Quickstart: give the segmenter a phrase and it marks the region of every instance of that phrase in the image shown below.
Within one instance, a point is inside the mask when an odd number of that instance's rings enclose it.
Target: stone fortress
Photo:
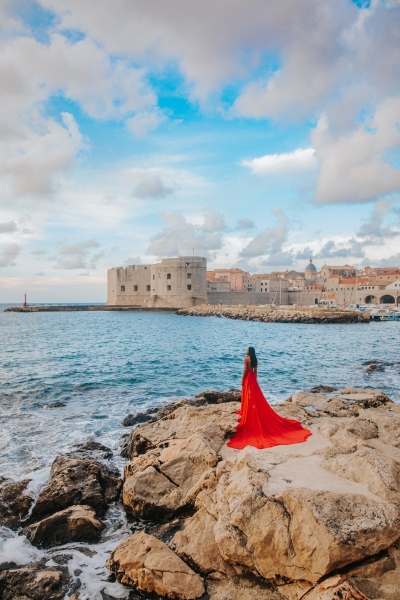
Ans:
[[[156,264],[148,265],[132,265],[125,267],[118,267],[108,270],[108,283],[107,306],[131,306],[147,308],[185,308],[207,303],[206,275],[207,263],[206,258],[193,256],[189,257],[167,258]]]
[[[207,261],[205,257],[191,256],[175,258],[165,258],[159,263],[150,265],[133,265],[113,268],[108,271],[108,288],[107,305],[148,308],[186,308],[203,304],[220,305],[264,305],[268,304],[283,305],[311,305],[342,306],[358,304],[382,304],[400,306],[400,269],[396,267],[377,268],[365,267],[359,270],[349,265],[336,266],[324,265],[319,272],[311,259],[303,272],[291,270],[273,272],[268,274],[251,274],[238,268],[207,270]]]

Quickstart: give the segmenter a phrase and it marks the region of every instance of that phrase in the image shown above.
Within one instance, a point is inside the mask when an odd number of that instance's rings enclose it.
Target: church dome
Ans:
[[[307,272],[316,272],[317,270],[313,263],[311,257],[309,263],[307,266],[305,270]]]

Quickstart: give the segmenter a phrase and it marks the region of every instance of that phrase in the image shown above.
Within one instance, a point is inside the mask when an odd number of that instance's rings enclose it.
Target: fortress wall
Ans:
[[[108,270],[108,288],[107,305],[140,306],[147,306],[150,298],[150,265],[131,265],[124,268],[120,267]]]
[[[207,299],[208,304],[215,305],[256,305],[273,304],[271,303],[279,304],[280,295],[279,292],[208,292]],[[281,296],[281,304],[288,304],[288,291],[282,291]]]

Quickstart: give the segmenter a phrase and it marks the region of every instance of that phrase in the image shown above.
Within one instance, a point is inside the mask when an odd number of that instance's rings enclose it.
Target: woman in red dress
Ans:
[[[250,346],[246,352],[246,357],[244,361],[244,369],[242,379],[242,394],[240,417],[235,434],[228,443],[229,447],[240,449],[251,446],[261,449],[281,445],[293,444],[303,442],[311,435],[310,431],[302,427],[298,421],[283,418],[272,409],[265,398],[257,382],[257,360],[254,348]]]

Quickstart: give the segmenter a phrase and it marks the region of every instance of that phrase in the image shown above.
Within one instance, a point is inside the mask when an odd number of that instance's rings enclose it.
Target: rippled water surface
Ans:
[[[90,437],[114,448],[125,430],[120,423],[126,414],[162,404],[182,396],[190,397],[206,389],[239,388],[245,348],[249,345],[255,346],[259,359],[259,378],[261,386],[270,402],[279,402],[296,391],[323,384],[339,387],[375,387],[383,390],[395,401],[400,401],[400,368],[395,363],[384,371],[366,375],[362,362],[373,359],[400,362],[400,323],[392,322],[346,325],[266,324],[215,318],[181,317],[168,312],[88,312],[66,313],[4,313],[0,308],[0,474],[16,479],[28,475],[33,478],[33,489],[47,479],[50,464],[57,455]],[[3,531],[3,552],[20,543]],[[61,401],[65,406],[51,407]]]

